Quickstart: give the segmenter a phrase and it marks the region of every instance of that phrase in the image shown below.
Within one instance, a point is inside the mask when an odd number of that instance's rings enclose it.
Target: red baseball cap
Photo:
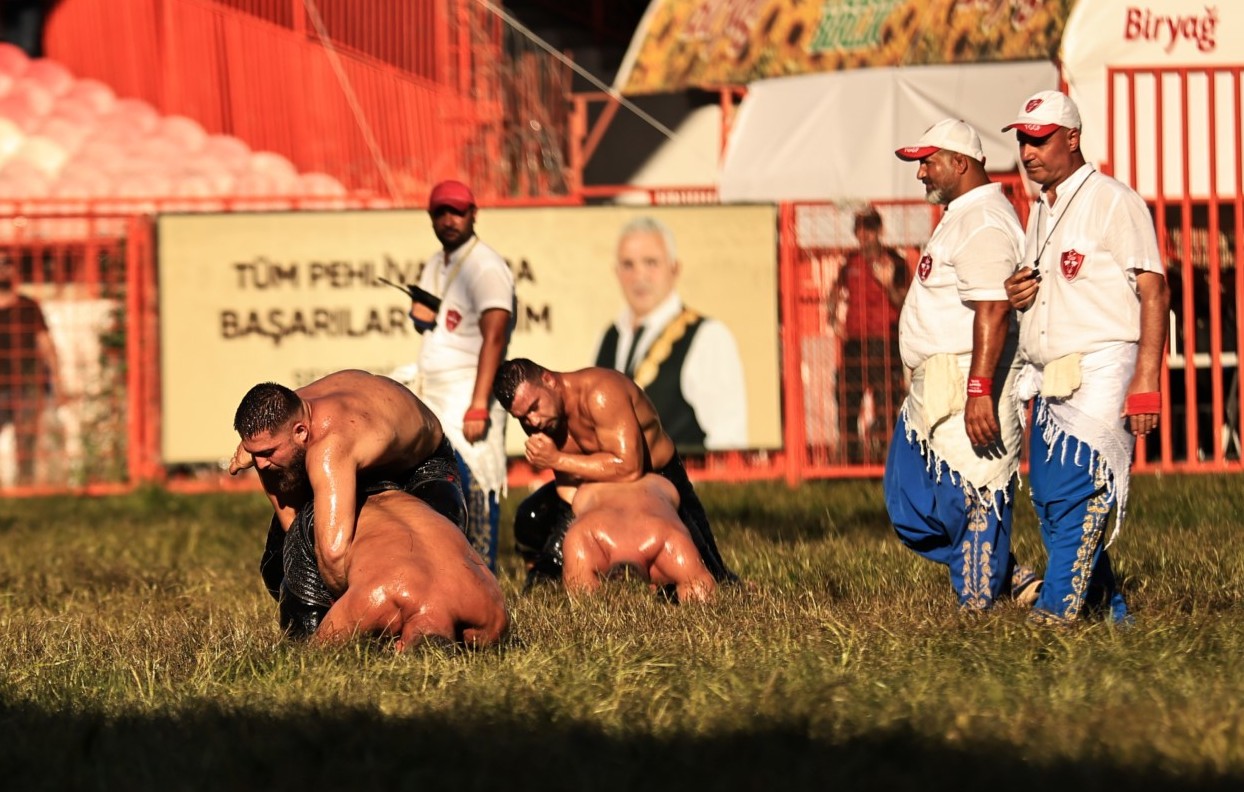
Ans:
[[[460,212],[464,212],[476,205],[471,189],[461,182],[453,180],[447,180],[436,185],[431,192],[428,204],[428,211],[433,212],[442,207],[448,207]]]

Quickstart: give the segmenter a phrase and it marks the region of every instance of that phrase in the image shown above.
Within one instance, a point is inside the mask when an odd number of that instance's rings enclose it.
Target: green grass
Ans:
[[[713,606],[672,607],[626,584],[610,584],[598,600],[574,604],[553,586],[520,597],[519,560],[507,553],[500,576],[515,621],[512,637],[502,648],[473,654],[424,649],[403,655],[367,641],[322,651],[282,642],[256,567],[269,514],[261,495],[175,496],[154,489],[111,499],[47,499],[0,502],[0,776],[6,789],[261,789],[310,787],[502,789],[1050,789],[1240,789],[1244,782],[1244,518],[1238,477],[1163,477],[1136,480],[1128,523],[1113,552],[1137,620],[1130,630],[1096,623],[1067,633],[1029,628],[1019,607],[1005,603],[986,616],[958,612],[942,571],[901,547],[887,524],[877,482],[816,482],[791,491],[777,484],[699,487],[726,558],[753,586],[724,592]],[[1025,492],[1017,510],[1017,554],[1040,564],[1040,544]]]

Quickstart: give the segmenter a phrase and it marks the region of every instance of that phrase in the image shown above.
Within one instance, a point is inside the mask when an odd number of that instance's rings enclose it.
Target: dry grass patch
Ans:
[[[631,789],[643,787],[919,789],[1010,788],[1236,789],[1244,782],[1244,615],[1244,563],[1238,478],[1167,478],[1137,481],[1132,512],[1115,554],[1138,619],[1129,631],[1096,624],[1066,634],[1032,629],[1014,604],[985,615],[959,613],[942,572],[903,549],[889,531],[876,482],[701,487],[725,557],[752,585],[727,590],[710,606],[671,606],[634,584],[610,583],[598,599],[571,602],[558,587],[542,587],[522,597],[518,558],[504,554],[500,578],[512,608],[514,631],[503,647],[475,653],[426,648],[401,656],[375,641],[319,651],[281,641],[256,566],[268,517],[259,495],[189,497],[146,491],[122,498],[7,501],[0,505],[0,752],[7,788],[270,789],[328,785]],[[1017,552],[1035,562],[1042,554],[1025,494],[1020,494]]]

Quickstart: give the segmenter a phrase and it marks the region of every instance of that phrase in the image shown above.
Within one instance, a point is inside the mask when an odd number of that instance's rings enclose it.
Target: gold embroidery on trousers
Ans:
[[[659,367],[672,355],[673,347],[686,333],[688,326],[700,318],[699,314],[690,308],[684,308],[681,314],[668,324],[662,333],[649,349],[643,360],[635,370],[634,381],[641,388],[645,388],[654,381]]]
[[[1109,475],[1103,460],[1099,456],[1093,472],[1094,485],[1100,492],[1088,501],[1082,525],[1082,532],[1075,562],[1072,567],[1071,586],[1072,592],[1063,598],[1064,610],[1061,618],[1074,621],[1079,615],[1087,595],[1091,577],[1095,551],[1102,539],[1111,508],[1110,494],[1107,488]]]
[[[988,517],[989,504],[977,493],[966,487],[964,491],[968,538],[961,544],[963,585],[962,604],[966,608],[981,609],[988,607],[992,600],[990,588],[990,570],[994,546],[990,541],[980,541],[989,528]]]

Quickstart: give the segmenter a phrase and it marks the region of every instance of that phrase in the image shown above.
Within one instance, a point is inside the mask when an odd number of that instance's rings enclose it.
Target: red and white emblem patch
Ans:
[[[454,331],[462,319],[462,315],[457,310],[451,309],[446,312],[446,326],[449,331]]]
[[[1069,281],[1074,280],[1080,270],[1085,257],[1084,254],[1079,253],[1072,249],[1063,253],[1060,260],[1060,267],[1063,275]]]
[[[918,276],[921,281],[925,281],[931,272],[933,261],[932,257],[927,254],[923,254],[918,264],[917,271]]]
[[[1025,106],[1025,112],[1031,113],[1044,103],[1042,98],[1034,98],[1028,102]]]

